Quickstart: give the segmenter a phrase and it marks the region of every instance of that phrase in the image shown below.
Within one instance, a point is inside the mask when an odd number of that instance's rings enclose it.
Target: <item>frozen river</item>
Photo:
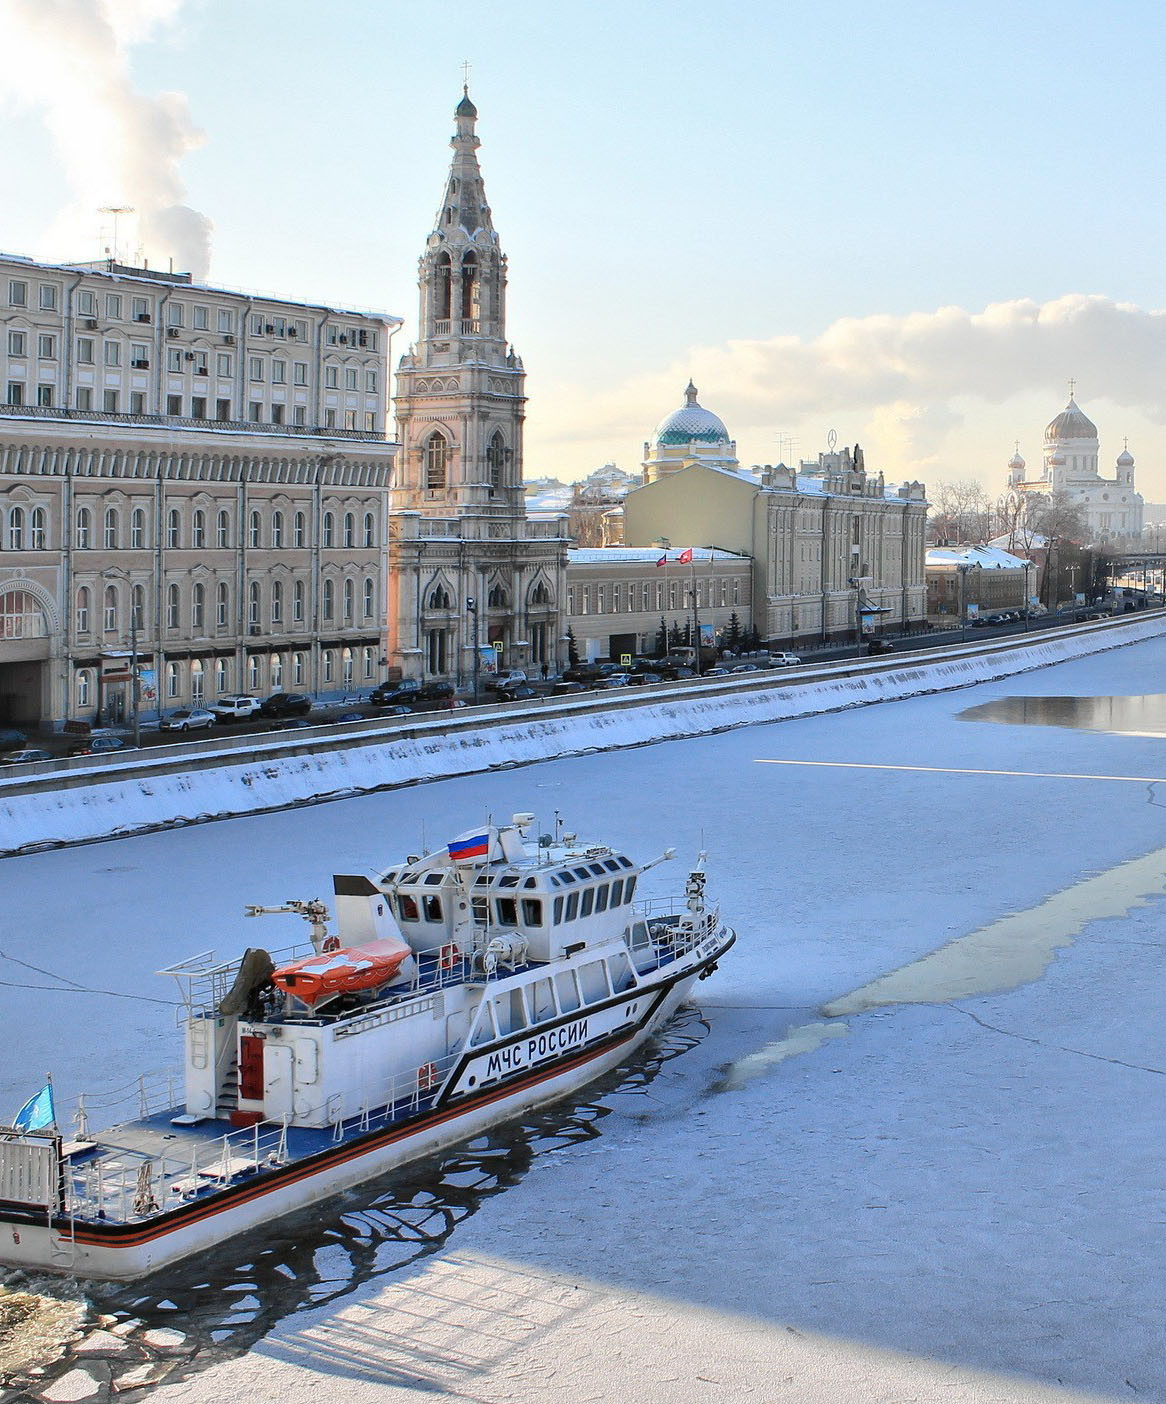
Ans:
[[[485,816],[530,809],[647,858],[672,845],[681,860],[647,875],[648,891],[670,891],[699,847],[708,848],[710,883],[741,939],[670,1042],[617,1089],[407,1182],[412,1218],[349,1197],[334,1224],[307,1225],[267,1275],[229,1263],[179,1276],[169,1299],[138,1303],[154,1320],[174,1306],[224,1358],[154,1392],[158,1400],[311,1399],[325,1371],[334,1398],[512,1400],[1066,1400],[1089,1397],[1166,1400],[1166,1258],[1161,1251],[1166,1113],[1166,977],[1159,897],[1166,888],[1166,753],[1151,725],[1117,731],[960,719],[965,709],[1006,696],[1107,696],[1166,692],[1166,642],[1150,642],[963,691],[24,858],[3,861],[0,1106],[15,1108],[53,1070],[60,1097],[177,1061],[172,990],[151,972],[194,951],[300,936],[296,927],[242,922],[241,905],[328,894],[333,870],[358,871],[449,838]]]

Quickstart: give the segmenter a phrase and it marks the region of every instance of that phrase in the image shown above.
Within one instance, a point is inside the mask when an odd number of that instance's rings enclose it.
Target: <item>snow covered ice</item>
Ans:
[[[596,1139],[535,1156],[526,1174],[461,1221],[437,1249],[283,1319],[248,1353],[154,1389],[158,1401],[312,1397],[325,1374],[334,1398],[402,1402],[444,1393],[482,1400],[978,1400],[1166,1399],[1166,1265],[1159,1249],[1166,1114],[1166,969],[1159,898],[1166,882],[1166,756],[1157,737],[960,720],[964,709],[1000,696],[1163,692],[1166,641],[1154,641],[967,690],[397,791],[315,807],[4,861],[2,1104],[15,1109],[52,1069],[60,1099],[176,1061],[173,994],[152,971],[198,949],[238,950],[248,941],[242,904],[326,895],[332,870],[356,871],[458,833],[482,815],[530,809],[647,857],[674,845],[679,862],[646,875],[647,894],[674,889],[687,859],[706,846],[711,886],[740,942],[697,995],[710,1032],[644,1087],[611,1096]]]

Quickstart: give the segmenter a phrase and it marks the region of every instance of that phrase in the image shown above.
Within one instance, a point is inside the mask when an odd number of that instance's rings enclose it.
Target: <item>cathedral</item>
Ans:
[[[1045,430],[1042,474],[1037,478],[1026,478],[1026,463],[1018,449],[1009,463],[1009,493],[1021,501],[1030,496],[1066,492],[1071,502],[1082,509],[1090,543],[1141,538],[1143,526],[1143,499],[1134,486],[1134,458],[1126,446],[1117,458],[1112,479],[1099,474],[1099,441],[1097,428],[1076,403],[1071,386],[1069,403],[1048,425]]]
[[[455,110],[454,153],[436,221],[420,260],[419,336],[398,364],[396,410],[400,448],[392,497],[386,571],[388,597],[386,650],[388,666],[411,678],[448,677],[465,683],[478,667],[562,666],[565,646],[559,626],[563,607],[568,544],[565,518],[528,521],[522,471],[522,442],[525,404],[523,364],[507,340],[505,314],[507,262],[493,224],[477,156],[476,109],[466,92]]]

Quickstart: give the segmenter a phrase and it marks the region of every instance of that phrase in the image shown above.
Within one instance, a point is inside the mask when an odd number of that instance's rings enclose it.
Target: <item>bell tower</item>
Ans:
[[[505,323],[506,259],[493,226],[478,160],[477,110],[465,89],[455,111],[454,153],[436,221],[419,263],[420,303],[418,337],[398,364],[396,407],[401,453],[398,460],[396,506],[429,515],[448,516],[470,511],[493,517],[523,516],[525,509],[522,481],[522,438],[525,400],[523,364],[507,344]]]

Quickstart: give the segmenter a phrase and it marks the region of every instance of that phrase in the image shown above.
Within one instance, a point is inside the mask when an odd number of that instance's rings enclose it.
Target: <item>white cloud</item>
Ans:
[[[203,143],[184,96],[176,92],[149,96],[134,89],[127,51],[176,21],[184,0],[6,0],[4,61],[0,74],[0,97],[18,106],[41,111],[57,151],[71,198],[48,235],[52,257],[78,257],[97,252],[97,211],[103,206],[131,206],[136,216],[121,223],[118,240],[124,257],[140,249],[157,266],[173,257],[175,265],[205,279],[209,266],[211,222],[186,204],[180,165],[185,155]],[[112,243],[112,225],[106,220],[106,243]]]

